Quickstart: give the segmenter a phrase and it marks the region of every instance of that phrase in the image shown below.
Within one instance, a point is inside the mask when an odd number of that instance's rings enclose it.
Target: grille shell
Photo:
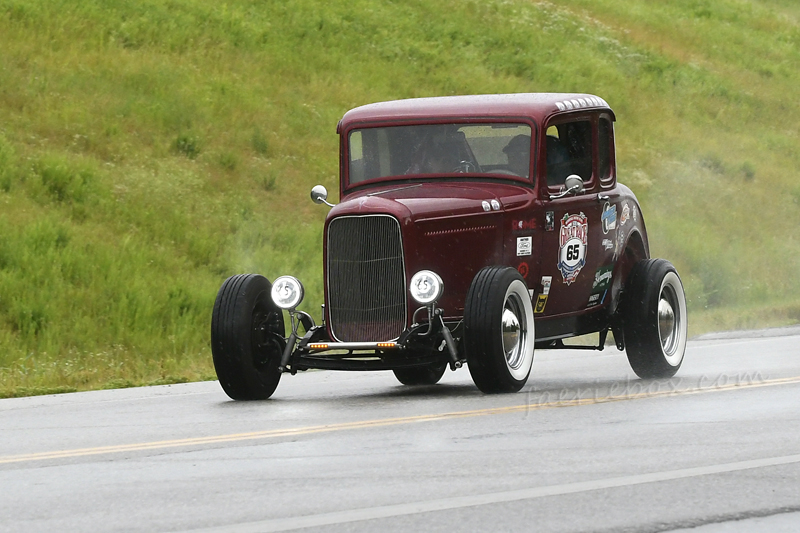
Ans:
[[[334,339],[343,342],[379,342],[397,339],[406,326],[407,309],[406,292],[406,276],[400,225],[397,219],[388,215],[366,215],[362,216],[342,216],[334,219],[328,224],[327,245],[327,291],[331,333]]]

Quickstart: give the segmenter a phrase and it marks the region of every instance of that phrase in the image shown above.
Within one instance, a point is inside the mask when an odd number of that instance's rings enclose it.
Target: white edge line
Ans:
[[[319,514],[275,519],[202,529],[192,530],[192,533],[256,533],[277,532],[312,527],[350,523],[354,522],[453,509],[576,493],[694,477],[790,464],[800,462],[800,454],[786,456],[760,459],[652,473],[626,476],[484,494],[462,496],[417,502],[389,505]]]

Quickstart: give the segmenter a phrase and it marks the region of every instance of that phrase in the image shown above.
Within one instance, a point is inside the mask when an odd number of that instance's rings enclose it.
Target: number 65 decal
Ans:
[[[560,247],[558,267],[562,274],[566,285],[570,285],[576,278],[585,264],[588,235],[588,220],[583,212],[573,215],[565,214],[561,221],[559,240]]]

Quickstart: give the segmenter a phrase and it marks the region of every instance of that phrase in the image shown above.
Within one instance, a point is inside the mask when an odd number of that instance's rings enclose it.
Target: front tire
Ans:
[[[464,313],[464,339],[468,368],[477,388],[486,393],[517,392],[526,384],[533,363],[535,334],[532,302],[526,284],[517,270],[509,267],[486,267],[475,276],[467,294]]]
[[[688,319],[684,289],[676,270],[670,262],[662,259],[650,259],[638,262],[629,274],[623,298],[623,318],[624,336],[626,351],[631,367],[640,379],[673,377],[682,364],[686,346],[688,326]]]
[[[282,311],[272,301],[270,296],[271,284],[264,276],[253,274],[243,274],[230,277],[223,284],[219,291],[214,305],[211,328],[211,344],[214,366],[221,385],[228,396],[235,400],[257,400],[269,398],[277,387],[281,374],[279,366],[285,342],[284,337],[285,331]]]

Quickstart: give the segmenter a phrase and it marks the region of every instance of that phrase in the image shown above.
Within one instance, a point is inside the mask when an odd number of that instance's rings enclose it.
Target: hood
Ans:
[[[344,201],[331,210],[330,216],[384,213],[393,215],[402,220],[421,221],[427,219],[485,213],[484,201],[491,205],[492,199],[499,203],[501,209],[508,207],[508,200],[518,195],[522,187],[508,184],[472,182],[467,183],[459,182],[427,182],[421,183],[388,185],[372,188],[346,197]]]

